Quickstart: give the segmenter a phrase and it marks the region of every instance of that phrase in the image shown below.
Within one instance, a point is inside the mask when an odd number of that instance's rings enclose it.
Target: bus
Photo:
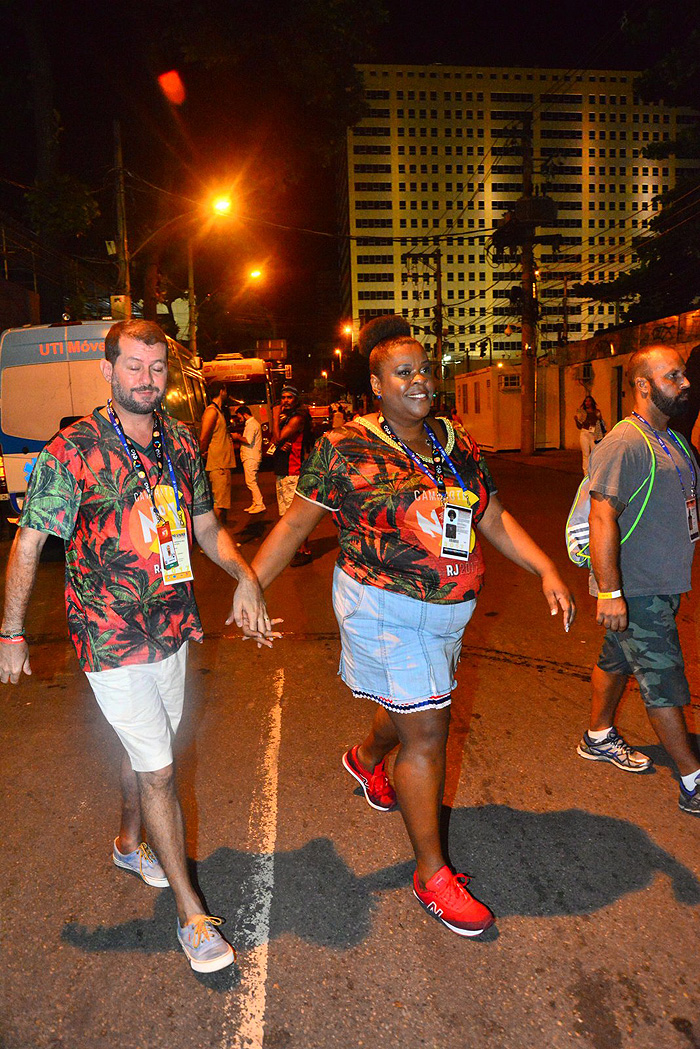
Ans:
[[[106,319],[99,321],[74,322],[7,329],[0,338],[0,448],[11,509],[20,513],[30,475],[39,453],[59,429],[92,412],[95,407],[106,403],[110,390],[100,371],[99,362],[104,359],[104,339],[114,320]],[[168,337],[168,384],[162,405],[168,414],[197,432],[206,403],[205,386],[199,359],[183,346]]]
[[[219,354],[212,360],[203,364],[203,375],[207,381],[219,381],[225,384],[232,402],[245,403],[250,409],[252,414],[261,425],[264,445],[268,444],[270,437],[273,406],[278,398],[279,389],[285,379],[291,380],[291,366],[272,362],[258,358],[245,358],[241,353]]]

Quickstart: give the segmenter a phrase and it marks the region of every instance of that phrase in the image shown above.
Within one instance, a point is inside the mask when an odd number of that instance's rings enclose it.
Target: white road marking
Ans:
[[[270,914],[274,887],[274,853],[276,844],[278,799],[278,766],[281,735],[281,702],[284,685],[284,670],[278,669],[274,678],[275,702],[268,715],[263,734],[263,753],[260,778],[252,798],[246,845],[247,851],[254,854],[249,891],[247,895],[247,918],[253,930],[253,938],[257,945],[240,959],[241,983],[227,995],[224,1012],[222,1049],[263,1049],[269,945]]]

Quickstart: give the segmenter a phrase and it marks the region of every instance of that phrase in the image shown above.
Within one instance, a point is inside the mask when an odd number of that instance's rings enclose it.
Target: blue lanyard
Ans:
[[[651,429],[664,452],[669,456],[675,468],[678,475],[684,499],[687,500],[686,491],[681,472],[668,447],[663,440],[658,432],[652,427],[650,423],[635,411],[632,414]],[[688,454],[683,445],[672,430],[667,431],[673,442],[678,448],[688,464],[691,474],[691,498],[696,498],[696,485],[697,479],[695,467],[691,457]]]
[[[154,489],[149,480],[147,471],[136,448],[124,431],[118,418],[113,409],[111,398],[107,404],[107,410],[110,421],[119,439],[131,462],[132,468],[137,474],[151,500],[157,521],[161,523],[161,515],[155,501]],[[178,517],[181,515],[177,485],[171,459],[164,442],[164,428],[158,412],[154,412],[154,422],[152,438],[158,473],[156,481],[156,487],[162,475],[164,457],[167,464],[172,487],[174,492]]]
[[[424,422],[424,430],[432,449],[432,456],[435,473],[434,477],[430,470],[415,452],[406,445],[394,432],[384,418],[380,416],[379,421],[383,430],[392,440],[396,442],[422,472],[428,476],[435,484],[441,497],[446,498],[446,486],[444,477],[443,462],[448,466],[463,491],[467,491],[467,487],[460,476],[455,465],[442,446],[429,426]]]

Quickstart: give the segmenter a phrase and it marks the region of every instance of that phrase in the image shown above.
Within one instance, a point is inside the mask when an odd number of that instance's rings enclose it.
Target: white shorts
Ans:
[[[135,772],[151,772],[164,768],[173,763],[172,743],[181,719],[183,707],[188,645],[186,641],[176,653],[158,662],[129,665],[96,672],[85,673],[102,712],[121,740]]]

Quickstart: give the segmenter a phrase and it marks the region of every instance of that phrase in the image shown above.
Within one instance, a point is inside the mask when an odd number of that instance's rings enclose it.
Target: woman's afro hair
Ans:
[[[358,347],[361,353],[368,357],[373,349],[379,344],[385,341],[412,338],[411,327],[406,318],[396,315],[387,315],[374,318],[366,323],[360,330],[358,338]]]

